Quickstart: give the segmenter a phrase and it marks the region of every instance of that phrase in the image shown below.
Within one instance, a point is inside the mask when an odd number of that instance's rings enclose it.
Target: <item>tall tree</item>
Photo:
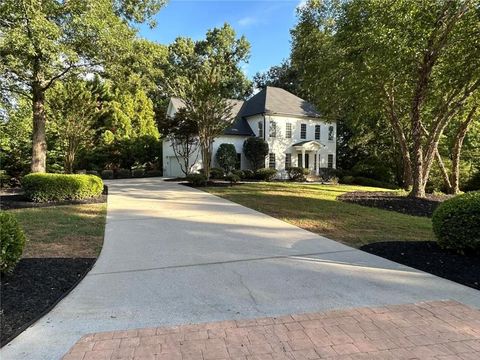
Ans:
[[[439,142],[445,128],[464,105],[478,90],[480,83],[480,27],[478,17],[479,0],[455,1],[451,0],[441,1],[433,0],[418,2],[406,0],[393,1],[355,0],[347,2],[310,0],[300,12],[299,23],[293,32],[294,39],[293,54],[294,63],[306,64],[305,71],[300,76],[304,81],[304,90],[327,106],[329,102],[335,106],[329,114],[355,107],[358,122],[372,111],[381,111],[398,144],[402,154],[405,184],[413,186],[411,195],[417,197],[425,196],[425,188],[433,161],[437,155]]]
[[[57,82],[47,93],[47,113],[53,121],[55,129],[59,135],[64,160],[65,172],[72,173],[74,166],[76,154],[81,147],[86,145],[87,140],[92,140],[94,131],[93,126],[97,104],[96,104],[94,96],[89,90],[85,82],[77,79],[70,79],[63,82]]]
[[[271,86],[278,87],[282,88],[298,96],[301,96],[300,92],[299,85],[297,78],[297,74],[296,70],[292,67],[289,60],[283,60],[280,65],[276,65],[271,67],[270,69],[263,73],[259,72],[256,73],[253,78],[254,87],[261,89],[267,86]]]
[[[165,71],[168,82],[164,85],[168,93],[183,99],[188,117],[197,123],[202,160],[206,175],[209,176],[212,158],[212,147],[214,139],[222,134],[225,129],[231,124],[236,114],[232,114],[233,103],[228,98],[243,98],[251,92],[251,85],[242,70],[242,64],[248,61],[250,45],[245,37],[236,38],[235,32],[230,25],[226,24],[222,27],[208,31],[204,40],[196,41],[186,38],[178,38],[169,48],[169,63]]]
[[[32,103],[33,118],[32,151],[32,172],[44,172],[46,165],[46,135],[45,93],[56,81],[73,72],[99,71],[106,61],[115,61],[118,55],[127,50],[135,34],[135,30],[130,26],[130,22],[142,22],[149,19],[163,4],[164,0],[76,0],[60,2],[55,0],[5,0],[0,3],[0,80],[2,92],[17,93],[26,96]]]

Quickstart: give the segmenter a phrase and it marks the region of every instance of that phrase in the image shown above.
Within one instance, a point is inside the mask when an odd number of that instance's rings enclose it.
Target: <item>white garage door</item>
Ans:
[[[184,174],[181,169],[180,165],[176,157],[174,156],[169,156],[168,159],[169,163],[168,168],[169,173],[168,176],[173,177],[182,177],[185,175]]]

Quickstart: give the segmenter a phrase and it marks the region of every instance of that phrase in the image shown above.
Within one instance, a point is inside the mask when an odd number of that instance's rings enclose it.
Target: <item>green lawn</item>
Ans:
[[[389,191],[384,189],[364,187],[351,185],[334,185],[283,183],[271,182],[273,183],[248,183],[231,187],[206,187],[205,191],[262,212],[308,230],[355,247],[359,247],[365,244],[382,241],[401,241],[434,240],[430,218],[405,215],[394,212],[336,201],[336,197],[346,192],[357,191]]]
[[[10,210],[18,219],[27,237],[27,242],[24,250],[23,257],[64,257],[73,258],[86,257],[90,258],[97,257],[101,249],[103,241],[106,213],[106,204],[84,204],[78,205],[57,206],[38,208],[33,208]]]

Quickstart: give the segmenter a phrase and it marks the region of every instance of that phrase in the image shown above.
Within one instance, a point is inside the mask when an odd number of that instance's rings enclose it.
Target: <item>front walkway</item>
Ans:
[[[64,358],[64,360],[113,359],[174,359],[181,360],[194,359],[213,360],[217,359],[246,360],[278,360],[329,359],[344,360],[430,359],[443,360],[480,359],[480,312],[455,302],[427,302],[414,305],[402,305],[377,308],[365,308],[274,317],[251,320],[242,320],[171,327],[164,327],[90,334],[83,337]]]
[[[238,319],[245,319],[358,307],[413,303],[432,300],[452,299],[480,308],[480,292],[351,248],[204,192],[159,179],[130,179],[110,183],[105,243],[100,257],[94,268],[77,287],[46,316],[0,350],[1,360],[42,359],[59,359],[82,336],[87,333]]]

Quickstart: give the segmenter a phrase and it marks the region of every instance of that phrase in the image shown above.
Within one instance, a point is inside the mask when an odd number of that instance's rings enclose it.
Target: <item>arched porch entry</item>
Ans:
[[[292,145],[292,148],[297,152],[298,166],[301,167],[310,169],[315,175],[319,175],[320,161],[320,150],[326,146],[317,141],[311,140],[309,141],[303,141]]]

